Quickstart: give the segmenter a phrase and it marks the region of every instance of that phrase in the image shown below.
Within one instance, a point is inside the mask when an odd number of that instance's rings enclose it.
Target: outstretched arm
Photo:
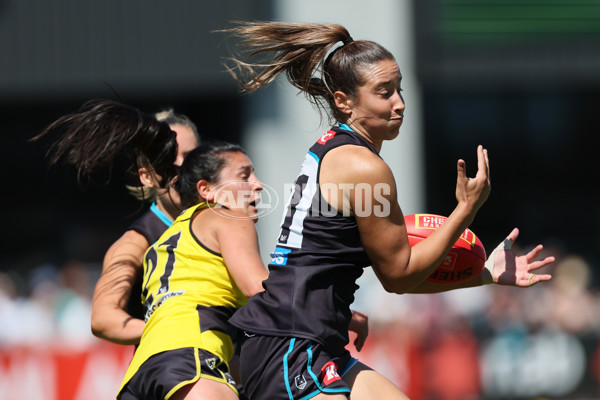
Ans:
[[[322,161],[320,173],[320,185],[324,199],[335,209],[355,216],[362,243],[372,263],[373,270],[386,291],[396,293],[405,293],[420,285],[438,266],[457,239],[471,223],[476,213],[488,197],[490,188],[488,152],[480,145],[477,150],[478,170],[474,178],[467,177],[465,161],[461,160],[457,161],[457,175],[456,196],[458,204],[444,224],[427,238],[411,248],[409,242],[403,215],[397,200],[397,189],[391,169],[385,162],[366,148],[357,146],[341,146],[328,152]],[[360,188],[371,188],[368,192],[360,190],[351,190],[345,191],[343,187]]]
[[[513,253],[511,249],[519,234],[518,228],[514,228],[511,232],[492,252],[486,261],[484,270],[476,277],[472,279],[461,283],[440,285],[427,282],[424,282],[413,290],[410,293],[430,293],[441,292],[456,289],[474,287],[492,283],[503,285],[522,287],[528,287],[540,282],[549,280],[553,277],[549,274],[536,274],[533,272],[550,264],[555,261],[555,257],[550,256],[540,260],[536,260],[543,249],[542,244],[538,245],[533,249],[524,255],[518,256]]]

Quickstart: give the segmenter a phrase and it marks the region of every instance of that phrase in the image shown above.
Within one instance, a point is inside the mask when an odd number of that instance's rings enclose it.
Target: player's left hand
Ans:
[[[356,350],[360,352],[367,338],[368,334],[368,315],[352,310],[352,317],[349,326],[349,331],[354,331],[357,335],[354,344]]]
[[[548,274],[534,274],[533,272],[555,261],[555,257],[551,256],[540,260],[535,260],[543,249],[543,245],[539,245],[525,255],[517,256],[512,252],[511,248],[519,234],[518,228],[515,228],[502,243],[501,243],[493,250],[485,264],[485,268],[483,272],[486,283],[497,283],[495,284],[523,287],[527,287],[532,286],[539,282],[551,280],[552,276]]]

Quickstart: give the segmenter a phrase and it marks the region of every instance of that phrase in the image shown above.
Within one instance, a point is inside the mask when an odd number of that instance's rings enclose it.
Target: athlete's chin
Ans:
[[[255,206],[250,206],[248,212],[248,216],[252,221],[256,223],[257,222],[259,218],[258,213],[258,208]]]
[[[400,125],[390,127],[390,128],[388,131],[387,138],[385,139],[389,140],[392,140],[399,136],[400,129]]]
[[[393,118],[388,121],[387,126],[390,131],[391,132],[395,132],[397,135],[399,132],[399,130],[403,123],[403,119],[401,118]]]

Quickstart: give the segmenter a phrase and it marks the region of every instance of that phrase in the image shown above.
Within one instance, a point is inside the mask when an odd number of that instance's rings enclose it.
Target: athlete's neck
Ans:
[[[152,212],[156,215],[167,225],[171,225],[176,216],[171,215],[173,214],[168,212],[162,203],[158,202],[153,202],[150,208]]]
[[[349,120],[348,123],[338,123],[338,126],[342,129],[348,130],[356,133],[364,138],[367,142],[373,146],[377,153],[380,153],[382,146],[382,142],[378,142],[374,141],[372,137],[365,131],[361,129],[361,127],[354,124]]]

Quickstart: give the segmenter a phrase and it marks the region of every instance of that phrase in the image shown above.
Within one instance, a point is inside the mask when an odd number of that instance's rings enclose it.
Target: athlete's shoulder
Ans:
[[[335,146],[341,143],[349,143],[356,142],[354,137],[354,132],[343,129],[336,126],[334,126],[322,133],[320,137],[317,140],[314,146]]]
[[[104,257],[103,264],[103,268],[108,268],[112,266],[116,263],[120,265],[126,264],[127,265],[141,266],[143,256],[146,250],[151,244],[147,240],[146,236],[135,230],[127,230],[121,237],[111,244]]]
[[[334,158],[341,163],[345,165],[347,168],[355,170],[357,169],[362,170],[364,169],[369,170],[374,169],[376,172],[387,167],[387,165],[380,156],[367,147],[359,145],[347,144],[349,145],[339,146],[332,149],[328,152],[327,156],[330,160]]]
[[[150,244],[155,242],[166,229],[167,229],[171,222],[167,219],[158,217],[152,210],[148,210],[138,218],[128,227],[128,231],[135,232],[141,235],[143,235]]]
[[[387,164],[376,154],[365,147],[359,146],[340,146],[329,151],[327,155],[323,160],[321,172],[321,179],[342,182],[382,182],[393,181],[393,175],[391,170]]]

